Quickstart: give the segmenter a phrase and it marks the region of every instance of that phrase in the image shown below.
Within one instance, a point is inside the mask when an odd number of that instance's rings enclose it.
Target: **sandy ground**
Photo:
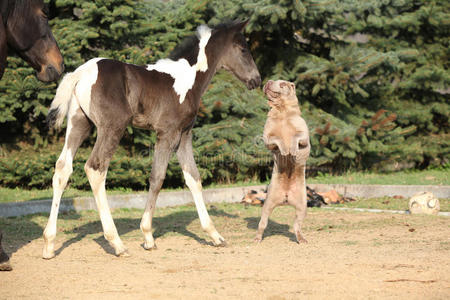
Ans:
[[[195,238],[182,234],[164,235],[157,238],[158,249],[154,251],[143,251],[139,232],[124,237],[124,242],[129,248],[132,257],[120,258],[114,257],[99,232],[95,238],[89,236],[76,240],[60,249],[56,258],[48,261],[41,258],[43,240],[39,237],[20,247],[12,256],[13,272],[0,272],[0,299],[219,299],[381,299],[450,299],[450,219],[443,217],[418,217],[384,214],[332,212],[317,211],[309,214],[305,224],[305,235],[310,243],[297,245],[291,232],[284,232],[289,226],[272,222],[268,225],[274,230],[267,235],[261,244],[254,244],[252,238],[257,217],[249,227],[231,231],[226,229],[226,222],[220,222],[223,232],[229,243],[227,248],[215,248]],[[66,243],[67,237],[61,234],[57,237],[57,249]]]

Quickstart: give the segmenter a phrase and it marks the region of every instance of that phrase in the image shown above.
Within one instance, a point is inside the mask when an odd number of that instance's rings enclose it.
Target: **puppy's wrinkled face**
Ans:
[[[282,105],[285,101],[296,97],[295,85],[294,83],[282,80],[278,80],[274,81],[270,80],[264,86],[263,90],[267,97],[269,101],[269,105],[273,106],[274,105]]]

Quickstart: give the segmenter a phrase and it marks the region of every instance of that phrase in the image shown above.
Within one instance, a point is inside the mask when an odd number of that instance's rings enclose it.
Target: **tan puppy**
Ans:
[[[282,204],[288,204],[296,207],[296,217],[294,223],[294,231],[298,242],[306,242],[301,233],[301,228],[302,222],[306,215],[307,203],[305,176],[305,171],[306,161],[309,156],[310,150],[309,136],[307,124],[302,117],[296,96],[295,87],[293,83],[281,80],[273,81],[269,80],[264,87],[264,91],[268,99],[268,103],[271,108],[268,114],[267,120],[265,124],[263,137],[266,147],[272,151],[274,159],[274,164],[271,182],[269,186],[267,198],[262,209],[262,214],[255,240],[260,243],[267,224],[269,216],[275,207]]]

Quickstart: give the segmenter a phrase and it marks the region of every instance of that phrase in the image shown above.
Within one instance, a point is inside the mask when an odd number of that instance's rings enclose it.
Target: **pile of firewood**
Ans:
[[[307,207],[321,207],[322,205],[335,204],[343,203],[351,201],[355,201],[355,199],[348,197],[344,197],[338,194],[335,190],[331,190],[323,193],[317,192],[311,188],[307,187]],[[258,205],[262,206],[267,196],[267,187],[266,190],[260,191],[251,190],[246,194],[244,196],[241,202],[242,203],[247,206],[250,205]]]

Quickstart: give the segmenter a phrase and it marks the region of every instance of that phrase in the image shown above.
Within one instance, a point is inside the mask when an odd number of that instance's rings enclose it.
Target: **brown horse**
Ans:
[[[60,77],[64,70],[63,59],[59,49],[48,24],[47,10],[42,0],[18,0],[14,1],[0,0],[0,79],[3,74],[6,66],[7,49],[13,50],[31,66],[36,70],[38,79],[45,82],[54,81]]]
[[[90,157],[85,165],[85,170],[90,183],[99,212],[105,238],[115,250],[116,256],[127,255],[127,251],[122,242],[112,219],[106,197],[105,182],[109,162],[123,135],[127,125],[154,130],[158,134],[150,178],[150,187],[147,203],[140,227],[144,235],[144,248],[148,250],[156,248],[152,232],[152,221],[156,200],[166,174],[167,165],[172,153],[176,151],[187,185],[191,191],[197,208],[202,228],[210,235],[215,245],[225,245],[225,240],[216,230],[208,214],[203,200],[201,180],[194,159],[192,147],[192,130],[199,108],[201,97],[218,68],[228,69],[251,89],[258,87],[261,83],[261,78],[248,48],[242,31],[248,22],[231,22],[211,28],[203,25],[198,28],[197,34],[181,45],[166,59],[160,60],[155,64],[142,67],[113,60],[98,58],[89,61],[64,77],[57,91],[48,116],[49,124],[61,125],[66,115],[68,120],[65,144],[61,154],[56,164],[53,180],[53,201],[49,220],[44,232],[45,243],[43,257],[48,259],[54,257],[54,243],[59,204],[63,191],[72,172],[72,162],[77,149],[89,134],[92,125],[97,126],[97,139]]]
[[[31,66],[36,70],[38,79],[45,82],[57,80],[61,75],[64,69],[63,60],[62,56],[48,24],[46,9],[42,0],[18,0],[14,1],[0,0],[0,79],[3,75],[5,70],[8,49],[13,50]],[[1,247],[2,234],[0,231],[0,271],[11,270],[8,257]]]

